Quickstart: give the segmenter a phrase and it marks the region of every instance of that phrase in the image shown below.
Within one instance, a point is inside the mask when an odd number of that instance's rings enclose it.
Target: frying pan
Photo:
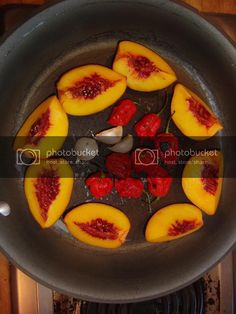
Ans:
[[[83,299],[102,302],[133,302],[149,299],[169,293],[186,285],[195,280],[220,260],[234,244],[236,239],[235,183],[232,177],[229,159],[231,148],[226,146],[223,136],[233,136],[236,132],[235,116],[236,56],[235,47],[222,33],[195,12],[175,1],[163,0],[134,1],[130,0],[115,1],[109,0],[68,0],[59,2],[43,9],[12,33],[2,43],[0,50],[0,98],[1,102],[0,135],[5,136],[14,136],[27,115],[44,99],[55,92],[55,83],[63,72],[75,66],[90,63],[97,63],[110,66],[119,40],[130,39],[146,45],[162,55],[176,70],[179,80],[200,94],[213,108],[223,122],[224,129],[217,141],[225,154],[225,177],[221,199],[217,214],[213,217],[204,217],[205,225],[201,230],[181,240],[155,245],[144,242],[144,227],[149,216],[146,209],[139,202],[131,201],[119,205],[120,209],[126,212],[132,223],[132,229],[125,246],[113,251],[97,248],[89,247],[71,238],[60,221],[53,228],[42,230],[30,215],[24,195],[22,178],[1,178],[0,199],[11,205],[12,213],[7,217],[0,217],[0,229],[1,249],[15,265],[41,283],[65,293]],[[84,135],[89,129],[100,130],[111,112],[111,108],[100,113],[87,117],[70,117],[70,134]],[[186,200],[181,190],[180,180],[175,183],[169,197],[159,202],[158,208],[168,204]],[[83,202],[86,198],[82,182],[76,182],[75,189],[69,208]],[[142,98],[153,103],[159,93],[139,94],[127,90],[126,97]],[[11,152],[1,150],[2,161],[6,160]],[[108,204],[112,201],[117,205],[118,200],[105,200]]]

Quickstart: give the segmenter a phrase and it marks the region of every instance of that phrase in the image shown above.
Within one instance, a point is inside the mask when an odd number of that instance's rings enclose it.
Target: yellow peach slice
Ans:
[[[185,193],[189,200],[209,215],[214,215],[216,211],[219,201],[221,193],[222,188],[223,166],[223,156],[222,152],[215,150],[210,151],[205,151],[201,152],[201,155],[192,157],[187,163],[184,169],[182,179],[182,186]]]
[[[202,214],[200,209],[195,206],[191,204],[180,203],[167,206],[159,210],[152,216],[148,222],[146,229],[145,235],[148,242],[163,242],[177,239],[187,235],[197,230],[202,227],[203,223]]]
[[[24,185],[25,193],[31,213],[35,219],[40,225],[43,228],[47,228],[53,225],[58,220],[65,210],[70,200],[73,186],[73,172],[68,162],[64,159],[49,159],[47,160],[41,160],[39,165],[31,165],[27,170],[25,176]]]
[[[128,217],[122,212],[116,208],[105,204],[99,203],[87,203],[77,207],[67,214],[64,221],[68,229],[73,236],[82,242],[94,246],[106,248],[118,248],[123,244],[130,229],[130,223]]]
[[[194,93],[187,88],[180,84],[177,84],[175,88],[174,93],[172,100],[171,107],[172,119],[176,125],[184,135],[196,140],[203,140],[215,135],[219,131],[223,128],[223,127],[219,120],[213,112],[205,102],[199,97]]]
[[[56,151],[61,148],[68,133],[68,118],[56,96],[51,96],[38,106],[30,115],[26,120],[22,126],[17,134],[14,144],[13,148],[16,150],[24,150],[25,154],[31,157],[31,152],[36,151],[40,151],[39,158],[46,158],[49,152]]]
[[[60,79],[57,85],[59,99],[65,111],[69,114],[79,116],[90,115],[103,110],[110,106],[114,103],[122,96],[126,89],[126,79],[124,76],[117,73],[106,67],[99,65],[86,65],[71,70],[65,73]]]
[[[150,49],[140,44],[134,42],[128,41],[121,41],[118,46],[118,50],[113,63],[113,70],[127,77],[127,83],[128,87],[134,90],[148,92],[162,89],[172,84],[176,80],[176,76],[174,72],[168,64],[156,53]]]

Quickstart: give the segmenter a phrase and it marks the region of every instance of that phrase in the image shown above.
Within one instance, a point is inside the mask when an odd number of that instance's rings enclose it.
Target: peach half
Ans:
[[[73,187],[73,172],[68,162],[64,159],[49,159],[47,160],[41,160],[39,165],[31,165],[27,170],[25,175],[24,186],[25,193],[31,213],[42,228],[47,228],[53,225],[58,220],[65,210],[70,200]]]
[[[128,87],[134,90],[148,92],[162,89],[172,84],[176,80],[176,76],[174,72],[164,59],[163,59],[156,53],[150,49],[142,45],[135,42],[129,41],[121,41],[118,46],[118,48],[113,64],[113,70],[127,77],[127,83]]]
[[[114,103],[122,96],[126,89],[126,79],[123,75],[119,74],[104,66],[98,65],[87,65],[75,68],[65,73],[60,79],[57,85],[59,99],[65,111],[70,115],[81,116],[90,115],[103,110],[110,106]]]
[[[68,118],[56,96],[51,96],[39,105],[30,115],[26,120],[20,129],[16,136],[13,147],[16,150],[24,150],[25,154],[31,157],[30,152],[36,150],[40,150],[40,158],[46,158],[49,151],[56,151],[61,148],[68,133]]]
[[[174,93],[172,100],[171,107],[172,118],[174,122],[181,132],[186,136],[196,140],[203,140],[209,138],[213,136],[219,131],[223,128],[223,127],[218,118],[204,101],[194,93],[184,86],[178,83],[175,88]]]
[[[64,221],[68,229],[73,236],[82,242],[93,246],[105,248],[118,248],[123,244],[130,229],[130,223],[128,217],[122,212],[116,208],[105,204],[99,203],[87,203],[79,206],[74,209],[67,214]]]
[[[202,214],[200,209],[195,206],[191,204],[180,203],[178,204],[173,204],[165,207],[159,210],[152,216],[148,222],[146,229],[145,235],[148,242],[163,242],[177,239],[192,233],[202,227],[203,223]]]
[[[222,188],[223,174],[223,156],[222,152],[215,150],[210,151],[204,151],[198,156],[191,157],[185,166],[183,173],[182,180],[182,186],[185,193],[189,200],[194,204],[204,211],[207,215],[214,215],[216,211],[219,201],[221,193]]]

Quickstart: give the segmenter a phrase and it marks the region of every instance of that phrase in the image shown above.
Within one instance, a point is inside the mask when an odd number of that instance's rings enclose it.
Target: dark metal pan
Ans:
[[[55,92],[55,83],[63,72],[75,66],[88,63],[98,63],[110,66],[119,40],[128,39],[142,43],[158,52],[176,69],[179,79],[202,95],[212,106],[223,122],[224,128],[219,141],[225,154],[225,178],[221,200],[217,214],[213,217],[205,217],[205,227],[188,237],[169,243],[154,245],[144,242],[143,230],[149,215],[139,202],[128,202],[119,206],[129,216],[133,227],[127,242],[122,248],[113,251],[89,247],[73,240],[65,230],[61,221],[49,230],[41,230],[30,215],[24,195],[22,179],[6,178],[1,179],[0,199],[10,204],[13,213],[8,217],[0,217],[0,234],[1,248],[18,267],[40,282],[63,292],[83,299],[104,302],[131,302],[154,298],[180,288],[195,280],[216,263],[230,250],[236,239],[235,183],[231,175],[230,156],[230,147],[226,147],[223,135],[232,136],[236,134],[235,116],[236,56],[235,47],[225,36],[203,18],[188,8],[174,1],[164,0],[117,1],[107,0],[92,1],[84,0],[66,0],[46,8],[30,19],[3,41],[0,50],[0,135],[5,136],[14,136],[27,115],[44,99]],[[88,117],[70,117],[70,132],[82,133],[92,127],[95,131],[100,130],[111,109]],[[168,199],[161,201],[158,206],[186,200],[183,196],[180,185],[180,180],[177,179]],[[77,182],[76,193],[73,197],[69,208],[84,201],[83,183]],[[153,101],[158,93],[149,95],[140,95],[127,91],[127,95]],[[7,158],[8,152],[1,149],[2,159]]]

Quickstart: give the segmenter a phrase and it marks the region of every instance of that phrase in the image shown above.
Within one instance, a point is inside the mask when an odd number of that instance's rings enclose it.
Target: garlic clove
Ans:
[[[109,148],[111,150],[114,152],[125,153],[127,153],[132,150],[133,146],[133,136],[130,134],[127,135],[127,136],[123,138],[120,142]]]
[[[123,135],[123,128],[122,126],[118,126],[116,127],[110,128],[100,132],[95,135],[95,139],[103,143],[110,145],[118,143],[121,139]]]

